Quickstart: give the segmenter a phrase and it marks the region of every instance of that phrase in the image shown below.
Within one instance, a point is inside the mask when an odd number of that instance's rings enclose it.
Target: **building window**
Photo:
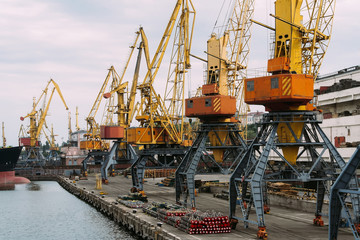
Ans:
[[[279,81],[277,77],[275,78],[271,78],[271,89],[275,89],[279,88]]]
[[[74,165],[77,165],[77,160],[74,160]]]
[[[211,107],[211,98],[207,98],[209,99],[205,99],[205,106],[207,107]]]
[[[247,91],[254,91],[254,81],[247,81]]]
[[[187,103],[187,108],[193,108],[193,100],[188,100]]]
[[[68,165],[72,165],[72,160],[69,160]]]

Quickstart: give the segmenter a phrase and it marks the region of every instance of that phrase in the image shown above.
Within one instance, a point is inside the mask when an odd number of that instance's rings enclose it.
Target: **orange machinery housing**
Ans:
[[[124,127],[120,126],[106,126],[102,125],[101,127],[100,125],[100,138],[103,139],[120,139],[124,138],[125,134],[123,133],[125,132]]]
[[[29,137],[21,137],[23,138],[19,138],[19,145],[22,146],[28,147],[31,146],[31,138]],[[36,147],[40,146],[40,141],[36,141]]]
[[[108,148],[108,146],[104,146],[104,145],[101,141],[97,140],[84,140],[86,141],[81,141],[80,144],[80,149],[83,150],[101,150],[105,148]]]
[[[142,127],[134,127],[130,128],[127,128],[127,141],[128,143],[147,144],[153,144],[152,139],[153,135],[155,140],[156,138],[156,143],[159,144],[165,144],[168,137],[166,136],[166,132],[163,127],[162,129],[161,127],[153,128],[153,132],[151,135],[151,130],[150,128]]]
[[[120,139],[124,138],[125,133],[124,132],[124,127],[118,126],[100,126],[100,138],[105,140],[106,139]],[[80,142],[80,149],[85,150],[100,150],[107,149],[109,148],[109,144],[100,140],[86,140]]]
[[[248,104],[264,105],[269,111],[278,111],[289,110],[293,106],[305,105],[313,99],[314,95],[314,83],[313,76],[304,74],[292,74],[288,72],[288,61],[282,57],[269,60],[268,65],[268,71],[274,75],[261,77],[246,79],[245,90],[245,102]]]
[[[186,100],[185,115],[188,117],[196,117],[200,118],[209,117],[209,118],[214,117],[231,117],[235,115],[236,111],[236,98],[232,96],[218,95],[218,89],[216,84],[208,84],[202,86],[202,92],[204,96],[198,97],[194,97]],[[209,95],[214,94],[216,95]]]

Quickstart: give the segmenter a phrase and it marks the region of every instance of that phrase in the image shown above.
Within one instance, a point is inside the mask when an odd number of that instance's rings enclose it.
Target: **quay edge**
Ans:
[[[129,230],[134,232],[138,236],[144,239],[155,240],[181,240],[181,238],[147,221],[146,220],[145,214],[141,213],[137,209],[137,213],[132,213],[132,209],[127,208],[119,204],[115,204],[115,199],[107,198],[102,198],[94,194],[87,190],[82,189],[73,184],[71,180],[58,176],[56,180],[65,190],[91,205],[99,211],[114,221],[114,222],[123,226]]]

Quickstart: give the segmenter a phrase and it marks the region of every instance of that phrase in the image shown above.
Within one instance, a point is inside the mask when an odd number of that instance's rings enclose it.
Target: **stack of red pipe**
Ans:
[[[186,215],[182,217],[178,228],[190,234],[209,234],[226,233],[230,233],[231,229],[229,220],[227,216],[223,216],[218,213],[214,214],[195,212],[196,213]]]

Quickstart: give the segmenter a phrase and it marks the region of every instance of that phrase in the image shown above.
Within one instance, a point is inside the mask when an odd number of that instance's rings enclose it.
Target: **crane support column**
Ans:
[[[115,157],[116,157],[116,153],[120,144],[120,142],[119,141],[115,141],[110,151],[106,156],[104,162],[102,163],[101,170],[101,174],[103,183],[107,184],[108,182],[108,172],[109,168],[116,164]]]
[[[360,146],[358,146],[355,152],[349,161],[346,165],[334,184],[331,189],[330,199],[329,214],[329,240],[336,240],[338,235],[338,230],[340,222],[341,209],[344,209],[346,214],[347,220],[353,233],[355,239],[360,239],[359,230],[359,225],[355,223],[358,222],[357,216],[351,216],[349,209],[345,202],[346,197],[351,194],[360,197],[360,192],[358,188],[352,188],[350,183],[351,183],[356,175],[356,171],[359,166],[360,162]]]
[[[241,158],[242,154],[246,152],[247,146],[245,142],[240,135],[240,131],[236,123],[227,123],[207,124],[203,123],[197,132],[197,136],[195,140],[177,169],[175,177],[176,185],[176,201],[179,203],[187,206],[187,198],[190,197],[190,204],[191,208],[196,208],[195,199],[195,176],[198,170],[210,172],[218,172],[224,174],[228,174],[233,171],[234,167],[238,164],[239,159]],[[205,146],[209,136],[217,139],[216,144],[209,146]],[[216,154],[217,150],[220,154]],[[213,155],[209,154],[213,151]],[[201,166],[198,164],[201,162]]]

